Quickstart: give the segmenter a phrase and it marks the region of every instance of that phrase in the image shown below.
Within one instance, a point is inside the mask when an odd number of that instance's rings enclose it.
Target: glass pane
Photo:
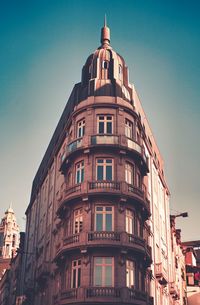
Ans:
[[[103,166],[99,166],[98,164],[97,169],[97,180],[103,180]]]
[[[96,207],[96,211],[103,211],[103,207]]]
[[[112,163],[112,160],[110,159],[106,159],[106,163],[108,164]]]
[[[78,131],[78,137],[79,137],[83,136],[81,134],[81,128],[79,128]]]
[[[84,169],[82,169],[81,172],[81,182],[85,181],[84,180]]]
[[[102,286],[102,266],[95,266],[95,272],[94,285],[97,286]]]
[[[112,211],[112,207],[106,207],[106,211]]]
[[[103,259],[101,258],[103,257],[96,257],[95,260],[95,264],[102,264]]]
[[[99,122],[99,133],[104,133],[104,122]]]
[[[107,132],[108,134],[112,134],[112,122],[107,122]]]
[[[80,183],[80,171],[77,171],[77,176],[76,183]]]
[[[98,158],[97,163],[103,163],[103,159],[99,159]]]
[[[108,231],[112,231],[112,214],[106,214],[106,226],[105,230]]]
[[[112,166],[106,166],[106,180],[112,180]]]
[[[112,266],[106,266],[105,269],[105,286],[112,286]]]
[[[78,271],[78,284],[77,282],[78,286],[76,287],[80,287],[81,281],[81,268],[79,268]]]
[[[112,257],[105,257],[105,264],[112,264]]]
[[[83,126],[82,131],[82,136],[84,136],[85,132],[85,126]]]
[[[96,231],[102,231],[103,229],[103,215],[101,214],[96,214]]]
[[[73,270],[73,275],[72,288],[76,288],[76,270]]]

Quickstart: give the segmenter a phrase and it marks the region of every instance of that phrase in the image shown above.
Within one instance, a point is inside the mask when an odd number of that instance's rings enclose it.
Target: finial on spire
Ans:
[[[106,13],[104,16],[104,27],[108,26],[107,25],[106,15]]]
[[[110,30],[107,26],[106,14],[105,13],[104,20],[104,26],[101,30],[101,42],[102,46],[108,46],[110,43]]]

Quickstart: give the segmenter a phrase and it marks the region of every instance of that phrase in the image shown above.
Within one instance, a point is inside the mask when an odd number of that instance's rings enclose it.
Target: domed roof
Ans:
[[[132,88],[128,80],[128,69],[122,56],[113,50],[110,44],[110,29],[106,26],[106,19],[103,27],[101,30],[101,46],[97,49],[88,57],[84,66],[82,70],[81,93],[82,97],[86,98],[89,96],[118,96],[130,101],[132,101]]]

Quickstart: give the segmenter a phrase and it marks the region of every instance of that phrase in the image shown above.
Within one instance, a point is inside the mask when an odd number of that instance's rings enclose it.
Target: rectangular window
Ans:
[[[114,208],[111,206],[97,206],[95,209],[95,230],[98,231],[113,231],[114,227],[113,224]]]
[[[125,168],[125,180],[128,184],[132,184],[133,186],[134,182],[133,184],[134,180],[134,169],[133,165],[127,162],[126,161]]]
[[[125,136],[132,139],[133,137],[133,123],[127,119],[125,119]]]
[[[113,132],[113,116],[111,115],[99,115],[97,118],[97,122],[98,126],[97,131],[99,134],[112,134]]]
[[[135,262],[130,260],[127,260],[126,263],[126,286],[130,288],[134,288],[135,284]]]
[[[85,119],[80,120],[77,124],[77,138],[83,137],[85,133]]]
[[[138,172],[137,171],[136,178],[136,184],[138,188],[142,188],[142,178],[140,173]]]
[[[104,180],[109,181],[113,180],[113,160],[111,159],[97,159],[96,162],[96,179],[99,180]]]
[[[76,260],[72,261],[72,269],[71,284],[71,288],[76,288],[80,287],[81,283],[81,260],[79,259],[80,260]]]
[[[83,224],[83,209],[81,208],[74,211],[74,219],[73,234],[77,234],[81,232],[82,232]]]
[[[76,164],[76,176],[75,180],[76,184],[80,183],[84,181],[84,161],[82,161]]]
[[[135,232],[135,216],[133,211],[128,209],[126,209],[126,232],[130,234],[134,234]]]
[[[94,260],[94,286],[103,287],[110,287],[114,286],[114,258],[112,257],[95,257]]]

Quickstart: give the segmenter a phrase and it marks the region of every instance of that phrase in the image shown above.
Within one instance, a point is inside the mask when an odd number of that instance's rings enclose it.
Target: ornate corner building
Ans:
[[[101,33],[101,46],[89,56],[82,70],[82,81],[75,85],[33,182],[31,200],[26,212],[27,218],[24,270],[24,293],[26,297],[25,304],[38,305],[95,304],[165,305],[172,304],[169,288],[173,270],[170,255],[169,193],[164,177],[163,162],[149,126],[134,86],[128,82],[128,69],[123,58],[110,47],[110,31],[105,23]]]

